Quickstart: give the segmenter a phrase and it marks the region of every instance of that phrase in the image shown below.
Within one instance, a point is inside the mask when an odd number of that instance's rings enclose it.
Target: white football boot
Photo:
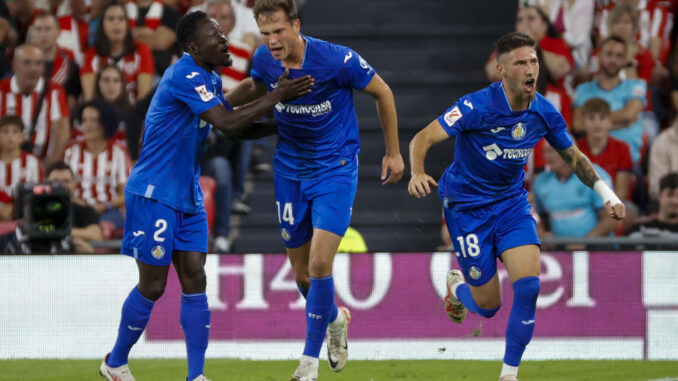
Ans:
[[[212,381],[208,379],[202,374],[198,376],[191,381]]]
[[[339,372],[343,369],[346,364],[348,357],[347,332],[351,317],[350,311],[345,306],[339,306],[338,311],[339,315],[334,323],[329,325],[327,331],[327,339],[328,362],[332,371]],[[333,325],[338,325],[338,327],[334,327]]]
[[[303,355],[302,356],[299,365],[289,380],[290,381],[317,381],[318,377],[318,360],[319,359]]]
[[[110,354],[107,354],[100,367],[100,375],[104,377],[107,381],[136,381],[129,369],[128,364],[125,364],[114,368],[107,365],[106,361]]]
[[[447,273],[446,280],[446,286],[447,292],[444,300],[445,304],[445,310],[449,318],[454,322],[458,324],[462,323],[465,319],[466,315],[466,309],[459,299],[451,291],[455,286],[464,282],[463,275],[460,270],[452,269]]]

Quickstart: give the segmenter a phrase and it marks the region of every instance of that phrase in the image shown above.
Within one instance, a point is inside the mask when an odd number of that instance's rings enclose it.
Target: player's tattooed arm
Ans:
[[[592,188],[596,181],[600,179],[600,177],[594,168],[590,160],[574,145],[564,150],[557,150],[558,153],[563,159],[572,169],[573,171],[584,184]]]

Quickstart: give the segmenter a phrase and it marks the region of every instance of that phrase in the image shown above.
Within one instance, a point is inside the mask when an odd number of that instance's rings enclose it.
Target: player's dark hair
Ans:
[[[513,32],[503,36],[496,42],[495,46],[495,50],[497,54],[497,59],[502,55],[510,52],[516,49],[523,47],[530,47],[534,48],[536,44],[534,40],[526,34],[519,32]]]
[[[612,113],[608,102],[601,98],[592,98],[586,101],[582,106],[582,115],[593,114],[602,114],[608,116]]]
[[[253,10],[255,21],[259,21],[259,16],[262,15],[265,17],[280,10],[284,12],[290,22],[299,18],[299,14],[294,0],[256,0]]]
[[[180,18],[178,22],[175,30],[177,37],[177,42],[181,50],[186,51],[187,43],[192,42],[195,37],[195,33],[198,27],[198,21],[205,19],[209,19],[205,12],[200,11],[196,11],[187,14]]]
[[[132,35],[131,27],[128,22],[126,10],[124,4],[113,2],[107,2],[103,8],[99,20],[99,25],[96,32],[94,47],[97,54],[101,56],[111,56],[111,47],[109,39],[105,34],[103,25],[106,13],[110,9],[114,7],[118,7],[122,9],[127,23],[127,27],[125,39],[123,45],[123,51],[121,56],[123,57],[134,53],[136,49]]]
[[[118,129],[120,121],[120,116],[113,105],[101,99],[93,99],[83,103],[76,110],[75,118],[82,124],[83,114],[84,110],[89,107],[95,108],[99,113],[99,123],[103,126],[105,137],[108,139],[112,137]]]
[[[602,40],[599,45],[599,52],[603,52],[602,51],[605,46],[606,45],[611,42],[616,42],[622,44],[624,47],[625,51],[628,49],[626,41],[622,38],[618,36],[614,35],[610,35]]]
[[[661,178],[659,183],[660,193],[664,190],[666,189],[670,190],[677,189],[678,187],[678,172],[674,172],[666,175]]]
[[[58,161],[51,164],[47,167],[45,174],[45,178],[49,177],[50,173],[56,170],[68,170],[75,179],[75,175],[72,169],[69,165],[62,161]]]
[[[14,115],[7,115],[0,118],[0,128],[1,128],[7,125],[15,125],[19,127],[21,131],[24,131],[25,127],[23,120],[18,116]]]

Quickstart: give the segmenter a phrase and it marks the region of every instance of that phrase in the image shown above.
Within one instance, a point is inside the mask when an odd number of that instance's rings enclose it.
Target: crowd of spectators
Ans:
[[[164,70],[182,55],[176,44],[175,26],[181,16],[190,10],[202,10],[219,21],[230,41],[233,66],[221,70],[224,93],[250,74],[251,57],[261,40],[252,12],[252,0],[16,0],[11,2],[0,2],[0,161],[0,225],[13,226],[16,190],[19,184],[55,181],[67,188],[73,198],[74,214],[71,242],[78,252],[92,252],[88,241],[121,237],[124,220],[124,188],[127,177],[143,143],[143,124],[145,112]],[[260,144],[256,142],[232,142],[214,133],[205,156],[203,172],[216,180],[214,225],[212,227],[213,251],[228,252],[231,248],[229,217],[231,213],[249,213],[244,185],[252,154]],[[49,167],[51,176],[42,174]]]

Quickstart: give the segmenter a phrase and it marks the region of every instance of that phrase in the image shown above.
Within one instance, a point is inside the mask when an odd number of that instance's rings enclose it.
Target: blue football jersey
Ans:
[[[153,97],[145,119],[145,128],[143,138],[143,144],[138,161],[132,170],[126,186],[126,191],[137,195],[156,200],[185,213],[194,214],[204,210],[203,197],[199,182],[201,157],[204,150],[205,142],[211,128],[210,124],[199,119],[198,115],[219,104],[231,109],[223,97],[221,78],[214,72],[208,72],[196,64],[189,54],[185,55],[166,70]]]
[[[315,80],[312,92],[295,100],[278,103],[275,107],[275,115],[278,122],[278,140],[274,162],[274,170],[278,175],[294,180],[315,179],[327,173],[355,173],[357,169],[357,157],[360,147],[360,143],[357,119],[354,107],[352,89],[364,90],[375,74],[374,69],[354,51],[349,48],[304,36],[306,44],[304,58],[301,69],[289,69],[289,78],[296,78],[310,74]],[[281,63],[273,58],[266,46],[262,45],[254,54],[251,75],[255,81],[264,83],[269,91],[273,90],[277,84],[278,78],[285,70]]]
[[[574,142],[567,131],[565,122],[561,115],[547,99],[538,94],[526,110],[512,111],[501,82],[496,82],[486,88],[474,93],[463,96],[437,120],[450,136],[456,136],[454,162],[446,169],[439,182],[439,193],[447,207],[462,210],[478,208],[500,200],[526,193],[524,186],[524,167],[533,148],[540,139],[545,136],[549,143],[556,149],[568,149]]]

